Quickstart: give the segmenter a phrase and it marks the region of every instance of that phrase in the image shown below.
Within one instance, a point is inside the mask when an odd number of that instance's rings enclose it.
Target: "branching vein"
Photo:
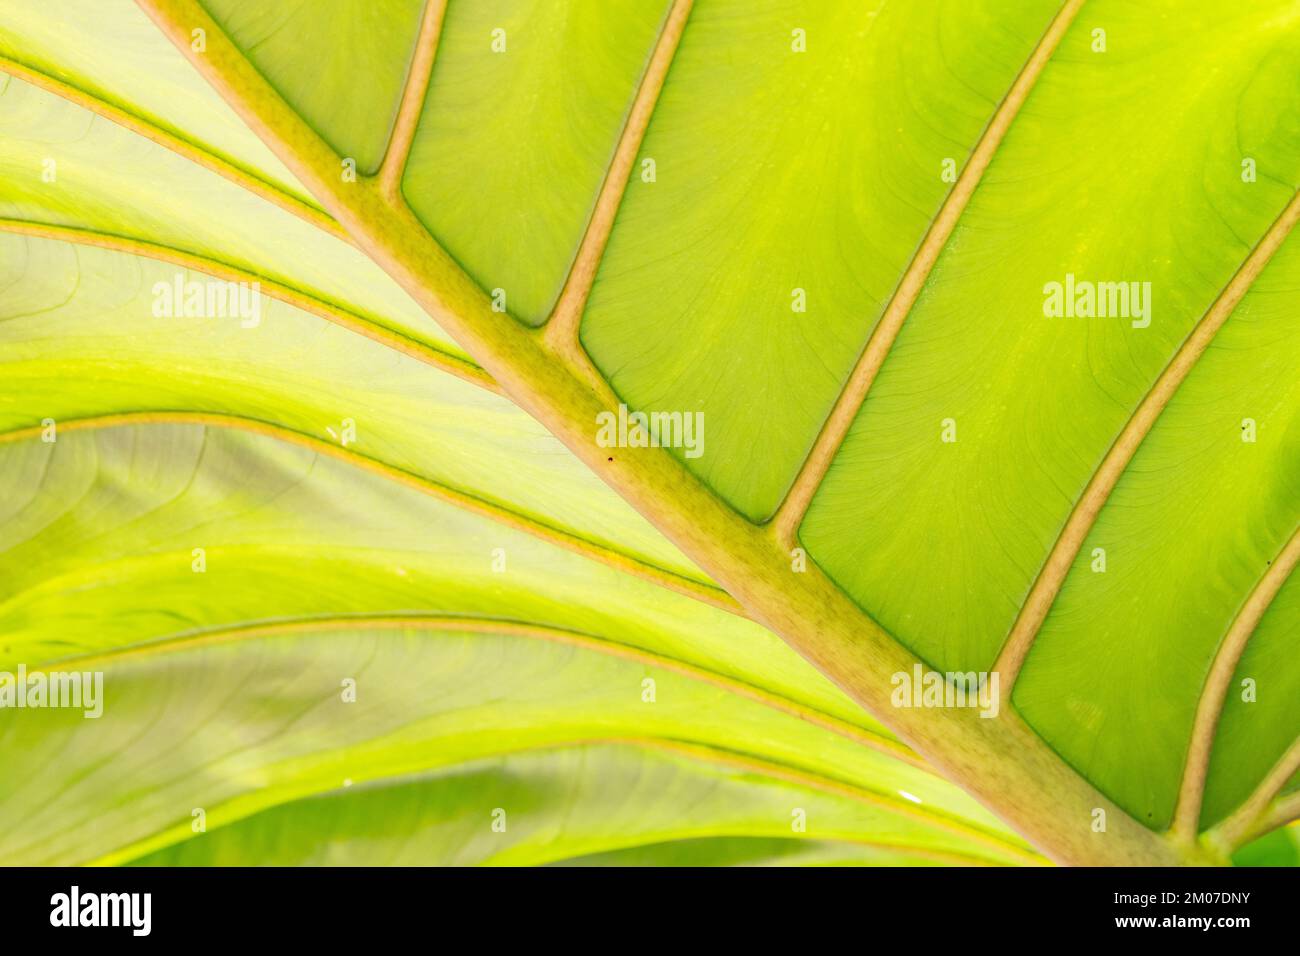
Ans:
[[[270,297],[374,340],[386,346],[487,390],[500,393],[500,388],[485,371],[464,358],[435,348],[404,335],[371,318],[364,316],[298,288],[284,284],[225,262],[149,241],[75,227],[0,217],[0,231],[100,248],[161,261],[229,282],[257,282],[261,291]]]
[[[158,144],[184,158],[211,171],[338,239],[352,243],[352,237],[331,217],[319,208],[270,183],[244,168],[150,121],[70,84],[17,61],[0,56],[0,72],[6,73],[82,107]]]
[[[720,588],[650,563],[638,557],[545,522],[478,495],[392,465],[349,448],[285,426],[232,413],[169,410],[125,412],[58,421],[58,428],[63,431],[155,424],[188,424],[238,429],[295,444],[346,463],[473,513],[526,533],[571,552],[713,606],[743,616],[738,604]],[[0,433],[0,444],[39,438],[42,425]]]
[[[1068,0],[1049,26],[984,131],[954,187],[935,218],[864,349],[785,498],[769,524],[786,549],[794,545],[800,523],[886,359],[900,331],[980,181],[1029,94],[1085,0]]]
[[[643,77],[600,193],[586,232],[561,294],[543,333],[548,344],[575,366],[585,369],[590,363],[578,339],[580,320],[613,227],[629,177],[689,16],[693,0],[675,0]]]
[[[448,0],[427,0],[416,41],[415,48],[391,137],[380,168],[376,174],[380,190],[393,201],[400,195],[400,184],[418,125],[431,75]]]
[[[1157,419],[1260,273],[1300,219],[1300,193],[1296,194],[1252,251],[1159,376],[1109,450],[1072,511],[1029,594],[994,667],[1001,676],[1001,693],[1008,699],[1022,665],[1084,541],[1119,480]]]
[[[690,679],[713,686],[796,717],[923,770],[929,770],[923,761],[903,744],[821,710],[718,671],[612,639],[565,628],[533,622],[441,614],[346,614],[278,620],[273,623],[251,623],[214,628],[49,663],[44,669],[59,671],[85,669],[89,664],[106,665],[130,659],[266,637],[357,629],[441,631],[512,635],[571,646],[675,673]]]
[[[1270,564],[1236,617],[1220,644],[1198,701],[1188,753],[1173,824],[1174,833],[1181,839],[1193,839],[1197,833],[1213,744],[1229,686],[1248,641],[1274,599],[1300,560],[1300,528],[1293,534],[1281,552]]]

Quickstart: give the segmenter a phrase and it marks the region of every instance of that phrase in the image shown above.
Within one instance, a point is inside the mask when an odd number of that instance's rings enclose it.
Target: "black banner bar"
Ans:
[[[168,870],[0,869],[7,940],[109,937],[127,944],[161,942],[326,944],[401,942],[412,937],[451,943],[447,933],[476,934],[493,943],[515,938],[534,944],[607,934],[606,943],[637,934],[684,933],[683,939],[762,940],[774,932],[849,933],[866,943],[881,933],[914,932],[924,938],[973,941],[989,934],[1050,931],[1068,940],[1106,938],[1184,939],[1193,934],[1225,943],[1258,933],[1279,934],[1293,929],[1300,881],[1295,870],[663,869],[248,869]]]

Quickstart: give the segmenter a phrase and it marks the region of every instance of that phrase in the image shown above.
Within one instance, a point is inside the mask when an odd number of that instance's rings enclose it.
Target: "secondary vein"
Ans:
[[[294,618],[213,628],[60,660],[44,666],[45,670],[69,671],[139,657],[274,636],[355,629],[461,631],[478,634],[506,634],[572,646],[669,671],[698,682],[705,683],[798,718],[922,770],[930,770],[923,760],[904,744],[806,704],[732,676],[682,660],[658,654],[635,645],[567,628],[527,621],[446,614],[372,614],[359,613]]]
[[[624,747],[665,752],[688,760],[728,767],[807,789],[811,789],[909,815],[927,824],[951,831],[1029,864],[1043,865],[1048,862],[1038,854],[992,832],[962,822],[953,817],[909,805],[899,806],[881,802],[881,795],[873,791],[813,772],[793,768],[789,765],[754,755],[676,739],[616,736],[612,737],[581,737],[568,740],[500,749],[476,755],[473,760],[551,752],[590,747]],[[270,799],[267,790],[253,791],[210,810],[209,821],[216,817],[229,818],[225,825],[258,812],[293,800],[338,791],[334,788],[313,787],[283,800]],[[94,860],[88,866],[117,865],[191,837],[190,820],[133,843]],[[372,778],[377,781],[410,779],[412,775],[408,773]]]
[[[993,668],[1001,675],[1001,695],[1008,700],[1027,655],[1085,539],[1145,437],[1219,331],[1300,218],[1300,192],[1296,193],[1165,367],[1110,448],[1076,504],[1027,597]]]
[[[689,17],[694,0],[674,0],[650,61],[645,71],[579,249],[556,305],[544,328],[543,339],[554,351],[587,378],[599,378],[579,340],[580,321],[613,227],[634,164]]]
[[[0,217],[0,231],[89,246],[157,260],[232,282],[257,282],[261,291],[266,295],[362,335],[470,383],[500,394],[502,390],[484,370],[467,360],[416,340],[339,304],[226,262],[145,240],[77,227]]]
[[[931,225],[867,343],[783,502],[769,523],[776,537],[787,549],[795,545],[799,525],[885,361],[901,329],[970,200],[1014,120],[1085,0],[1067,0],[1040,40],[982,134],[958,180]]]
[[[333,236],[352,244],[352,238],[342,226],[324,211],[206,148],[176,134],[160,125],[33,67],[0,55],[0,71],[56,95],[115,123],[222,177]]]
[[[400,185],[418,125],[431,76],[448,0],[427,0],[415,44],[414,52],[404,87],[390,140],[376,177],[380,190],[392,201],[396,201],[400,193]]]
[[[237,429],[296,444],[352,465],[470,512],[524,532],[549,543],[725,611],[745,616],[737,603],[720,588],[651,563],[639,557],[586,538],[574,532],[537,519],[492,500],[412,472],[289,427],[236,414],[180,410],[124,412],[59,421],[60,430],[101,429],[128,425],[189,424]],[[0,444],[39,438],[43,427],[38,425],[0,433]]]
[[[1230,683],[1249,640],[1274,599],[1300,560],[1300,529],[1297,529],[1261,577],[1220,643],[1199,697],[1173,824],[1174,835],[1183,840],[1194,839],[1198,829],[1213,744]]]
[[[1248,798],[1230,815],[1209,831],[1210,841],[1227,853],[1300,815],[1300,790],[1284,797],[1280,795],[1287,783],[1300,769],[1300,738],[1296,738]]]

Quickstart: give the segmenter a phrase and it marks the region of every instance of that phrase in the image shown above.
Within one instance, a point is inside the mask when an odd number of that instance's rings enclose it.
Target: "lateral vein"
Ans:
[[[418,33],[412,58],[389,143],[376,177],[381,192],[392,201],[398,201],[401,181],[418,126],[431,76],[448,0],[427,0]]]
[[[676,0],[668,14],[650,61],[646,68],[585,233],[558,301],[543,330],[543,340],[558,354],[589,378],[596,374],[579,340],[580,320],[602,259],[637,155],[658,101],[692,8],[693,0]]]
[[[640,745],[697,757],[740,769],[756,771],[770,777],[846,798],[904,816],[910,817],[1015,856],[1025,863],[1042,865],[1047,862],[1034,851],[1025,849],[979,827],[938,811],[839,779],[770,759],[702,744],[661,738],[647,738],[640,741]]]
[[[1260,578],[1219,645],[1199,698],[1172,828],[1176,838],[1193,840],[1197,834],[1213,744],[1230,683],[1249,640],[1274,599],[1300,559],[1300,529],[1297,529]]]
[[[725,611],[745,616],[738,603],[720,588],[651,563],[633,555],[524,514],[495,501],[409,471],[286,426],[236,414],[179,410],[161,410],[114,413],[59,421],[60,430],[100,429],[139,424],[191,424],[236,429],[288,442],[331,457],[480,516],[531,535],[556,546]],[[0,444],[39,438],[43,426],[37,425],[0,433]]]
[[[372,182],[340,183],[336,154],[263,78],[196,0],[136,0],[164,33],[357,241],[471,355],[501,384],[508,396],[552,431],[573,453],[632,504],[759,621],[777,633],[895,733],[1055,859],[1078,864],[1171,863],[1201,858],[1121,812],[1008,710],[987,721],[965,709],[916,712],[891,706],[888,675],[913,668],[917,660],[814,565],[792,577],[788,557],[768,528],[753,525],[691,474],[679,459],[660,448],[630,449],[613,456],[594,439],[592,425],[612,406],[607,392],[595,388],[512,317],[494,312],[486,295],[403,204],[388,203]],[[1062,822],[1097,806],[1113,808],[1110,839],[1101,842]],[[190,32],[197,24],[208,30],[208,50],[201,56],[190,50]]]
[[[1001,676],[1001,689],[1004,699],[1008,699],[1027,655],[1077,555],[1106,502],[1144,440],[1175,393],[1189,375],[1218,332],[1300,218],[1300,192],[1296,193],[1165,367],[1130,418],[1096,470],[1068,518],[1029,593],[994,666]]]
[[[1209,831],[1211,842],[1217,845],[1226,853],[1230,853],[1238,847],[1296,818],[1300,813],[1300,790],[1284,797],[1279,795],[1287,783],[1300,769],[1300,736],[1288,748],[1249,797],[1231,814]]]
[[[351,235],[328,213],[273,184],[247,169],[138,115],[44,72],[4,56],[0,56],[0,71],[69,101],[137,134],[218,175],[315,227],[351,245],[355,244]]]
[[[478,634],[507,634],[567,645],[673,672],[687,678],[719,688],[800,719],[919,769],[930,771],[925,762],[906,745],[808,705],[727,674],[613,639],[557,626],[526,621],[445,614],[366,614],[362,613],[304,617],[213,628],[60,660],[50,663],[42,669],[62,671],[84,669],[91,664],[103,664],[126,659],[264,637],[307,632],[344,630],[349,628],[414,629],[437,631],[465,631]]]
[[[145,240],[81,228],[18,219],[0,218],[0,231],[105,249],[164,262],[230,282],[256,282],[264,294],[325,320],[341,326],[470,383],[499,394],[503,391],[486,371],[468,360],[425,344],[338,304],[318,297],[302,289],[284,284],[225,262]]]
[[[965,167],[931,225],[867,343],[788,492],[769,524],[778,540],[787,550],[796,543],[798,528],[904,324],[974,192],[1020,110],[1085,0],[1067,0],[1047,29],[978,140]]]
[[[590,747],[620,747],[659,751],[700,763],[710,763],[834,795],[881,808],[880,794],[809,771],[795,770],[786,764],[749,754],[675,739],[619,736],[584,736],[565,740],[495,749],[474,755],[473,760],[540,753],[548,753]],[[1034,865],[1046,865],[1048,860],[989,831],[959,823],[954,818],[912,808],[911,815],[928,824],[958,832],[961,836]],[[192,836],[189,820],[89,862],[90,866],[120,865],[154,850],[175,844]],[[210,810],[209,821],[218,816],[228,824],[256,812],[328,791],[313,786],[284,800],[269,800],[265,790],[253,791]],[[958,851],[933,851],[918,846],[916,852],[948,853],[970,862],[990,862]],[[393,780],[412,777],[410,773],[388,773],[365,782]],[[909,807],[887,805],[885,809],[907,812]]]

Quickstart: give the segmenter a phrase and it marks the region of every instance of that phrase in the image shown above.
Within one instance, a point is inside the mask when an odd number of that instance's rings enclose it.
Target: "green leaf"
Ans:
[[[534,326],[544,323],[560,293],[602,183],[638,81],[664,19],[666,0],[618,4],[587,0],[561,5],[510,0],[449,4],[442,26],[433,71],[402,182],[402,191],[415,214],[485,289],[502,289],[509,312]]]
[[[1295,863],[1279,828],[1300,813],[1300,666],[1286,650],[1300,613],[1292,570],[1300,558],[1297,303],[1300,136],[1293,74],[1300,22],[1288,0],[1229,10],[1215,0],[1038,0],[918,4],[690,2],[238,4],[217,0],[78,1],[58,23],[38,7],[0,13],[0,287],[0,666],[103,667],[106,716],[31,709],[3,729],[17,768],[4,785],[5,861],[220,863],[1010,863],[1061,863]],[[257,317],[155,314],[170,282],[260,282]],[[918,706],[897,687],[926,669],[991,677],[982,707]],[[696,443],[609,443],[599,424],[624,409],[697,421]],[[1111,294],[1107,316],[1086,315],[1075,285]],[[356,677],[358,702],[340,701],[340,682]]]
[[[582,322],[582,344],[630,408],[702,411],[707,425],[706,453],[687,465],[747,518],[762,522],[776,511],[910,258],[950,188],[941,177],[943,159],[964,164],[996,104],[1055,12],[1052,0],[1016,4],[1002,12],[987,4],[890,4],[880,2],[787,5],[736,0],[697,5],[638,155],[655,161],[654,182],[644,182],[639,167],[629,184]],[[795,52],[795,27],[806,34],[807,52]]]
[[[375,173],[383,157],[400,102],[404,71],[398,68],[412,59],[423,5],[419,0],[384,0],[360,5],[342,0],[250,6],[233,0],[204,0],[204,7],[241,48],[248,50],[250,61],[288,102],[315,126],[341,156],[353,159],[359,172]],[[330,62],[340,37],[348,37],[348,70],[321,70],[318,65]]]
[[[1244,846],[1233,855],[1234,864],[1241,866],[1300,866],[1300,836],[1295,825],[1270,832],[1267,836]]]
[[[746,842],[785,843],[784,851],[814,855],[819,843],[789,837],[793,813],[807,813],[837,852],[873,864],[911,865],[938,862],[985,865],[998,857],[956,854],[942,837],[917,840],[911,829],[851,800],[765,777],[763,770],[710,766],[707,755],[684,756],[633,747],[589,745],[561,751],[513,755],[469,764],[413,781],[397,780],[379,788],[355,787],[277,807],[137,861],[143,865],[229,865],[252,859],[275,865],[412,865],[435,859],[450,864],[537,865],[571,860],[590,866],[587,856],[617,854],[609,863],[625,865],[648,853],[656,865],[753,864],[754,858],[729,859],[716,834],[743,833]],[[873,833],[872,843],[856,843],[862,833]],[[710,833],[711,841],[701,846],[696,833]]]
[[[453,767],[430,778],[429,819],[443,819],[442,800],[469,809],[480,798],[460,785],[469,777],[500,786],[517,772],[477,767],[537,750],[584,753],[591,742],[686,755],[678,775],[707,801],[690,820],[668,828],[678,803],[661,799],[678,784],[643,780],[619,803],[621,815],[646,814],[641,832],[596,813],[592,822],[602,835],[559,838],[533,862],[690,834],[789,834],[792,808],[803,808],[818,836],[886,844],[903,853],[945,852],[997,864],[1036,858],[969,798],[914,764],[916,760],[762,629],[346,464],[264,436],[198,425],[149,424],[74,431],[51,443],[27,441],[0,445],[3,472],[18,490],[6,515],[1,572],[15,593],[4,606],[4,670],[41,666],[104,674],[103,716],[87,720],[79,710],[17,710],[7,726],[4,804],[24,825],[6,829],[3,858],[23,863],[121,862],[194,834],[193,809],[214,830],[280,805],[294,819],[321,805],[301,800],[370,782],[399,825],[411,796],[395,777]],[[561,757],[558,770],[548,756],[497,799],[517,821],[519,834],[554,831],[573,810],[561,795],[588,789],[571,779],[574,757]],[[297,852],[345,855],[348,834],[307,824]],[[594,800],[620,802],[620,778],[664,759],[635,756],[612,770]],[[462,820],[461,839],[483,833],[482,860],[505,852],[485,817]],[[470,862],[433,841],[408,847],[412,860]],[[41,772],[52,750],[61,753],[57,775]],[[603,780],[602,759],[586,771]],[[497,548],[507,570],[492,570]]]
[[[382,470],[392,478],[494,513],[580,547],[619,554],[702,594],[722,596],[701,573],[570,457],[545,431],[500,397],[430,367],[427,353],[403,354],[284,302],[262,298],[258,327],[245,329],[238,318],[215,322],[201,317],[160,319],[152,314],[155,284],[205,280],[206,274],[135,255],[79,245],[83,234],[62,231],[59,240],[0,234],[0,279],[8,288],[0,339],[5,344],[6,374],[0,381],[0,433],[14,433],[50,417],[63,424],[109,422],[122,418],[221,416],[224,423],[247,429],[276,428],[278,436],[327,449],[363,467]],[[340,445],[344,419],[352,420],[357,435],[345,448]]]

